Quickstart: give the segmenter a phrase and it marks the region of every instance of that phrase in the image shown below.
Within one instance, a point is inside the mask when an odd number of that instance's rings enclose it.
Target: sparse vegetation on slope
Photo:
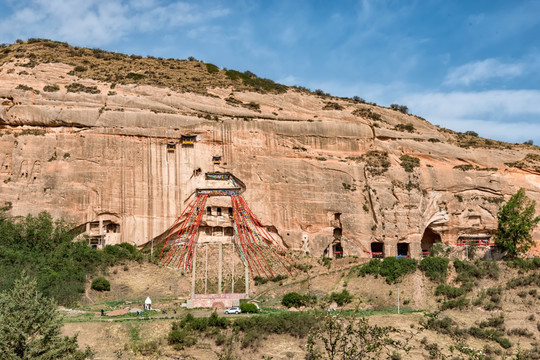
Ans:
[[[181,92],[195,92],[205,94],[208,87],[233,87],[238,90],[281,93],[287,91],[288,87],[284,85],[278,84],[269,79],[260,78],[251,72],[241,72],[233,70],[220,70],[217,66],[199,61],[195,59],[187,60],[169,59],[131,55],[105,51],[100,49],[93,49],[70,46],[66,43],[43,39],[30,39],[26,42],[21,41],[0,49],[0,65],[9,62],[19,62],[21,66],[34,67],[41,63],[61,63],[72,65],[73,69],[70,74],[78,77],[118,84],[133,84],[150,85],[169,88]]]

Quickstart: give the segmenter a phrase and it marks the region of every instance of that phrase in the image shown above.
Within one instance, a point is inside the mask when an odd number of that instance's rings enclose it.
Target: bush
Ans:
[[[528,271],[533,270],[540,269],[540,257],[535,257],[533,258],[526,259],[520,258],[514,258],[506,261],[506,265],[511,268],[515,268],[521,270]]]
[[[507,282],[506,287],[508,289],[515,289],[513,288],[528,286],[533,285],[540,286],[540,273],[536,272],[526,276],[518,277],[510,280]]]
[[[111,245],[106,245],[103,250],[106,255],[106,259],[108,259],[111,264],[127,260],[142,261],[143,257],[137,247],[131,244],[127,243],[123,243],[119,244]]]
[[[509,329],[507,332],[508,335],[512,336],[512,335],[516,336],[529,337],[529,338],[534,336],[534,334],[526,329],[524,328],[512,328],[514,329]]]
[[[173,345],[176,350],[181,350],[186,347],[190,347],[196,344],[198,338],[186,335],[189,334],[184,330],[173,329],[169,332],[168,339],[168,344]]]
[[[454,169],[458,169],[463,171],[467,171],[475,169],[474,168],[474,166],[470,164],[460,164],[462,165],[457,165],[452,168]]]
[[[91,284],[91,288],[97,291],[101,291],[99,292],[106,291],[110,291],[110,283],[109,281],[102,277],[98,277],[94,279],[93,279]]]
[[[143,79],[146,78],[146,75],[138,73],[130,72],[126,75],[127,80],[128,79],[132,79],[130,80],[138,81]]]
[[[507,349],[511,347],[512,345],[509,339],[507,338],[496,338],[495,341],[500,344],[499,345],[505,349]]]
[[[463,286],[471,287],[475,284],[477,279],[488,278],[492,279],[497,280],[499,276],[500,270],[496,262],[494,261],[487,261],[477,260],[474,262],[466,262],[458,260],[454,260],[454,266],[458,274],[456,278],[456,282],[461,282]]]
[[[207,323],[209,327],[220,328],[226,328],[229,324],[229,320],[223,317],[219,317],[217,313],[217,312],[214,311],[209,317]]]
[[[376,277],[380,275],[386,278],[386,283],[391,284],[397,282],[402,277],[408,274],[415,272],[417,267],[417,260],[408,258],[401,258],[387,257],[382,260],[376,259],[372,259],[370,262],[363,265],[359,268],[359,275],[364,276],[370,274]]]
[[[256,286],[260,285],[265,284],[269,281],[268,280],[266,277],[256,276],[255,275],[254,280]]]
[[[470,136],[477,137],[480,135],[477,132],[473,131],[467,131],[463,134]]]
[[[256,75],[248,71],[243,73],[235,70],[226,70],[225,75],[233,81],[241,80],[244,85],[253,87],[257,90],[264,92],[269,91],[273,91],[277,93],[283,93],[287,91],[288,87],[284,85],[278,84],[271,80],[257,77]]]
[[[335,302],[340,306],[342,306],[351,302],[353,297],[346,289],[343,289],[341,293],[332,292],[329,297],[330,301],[334,301]]]
[[[402,277],[408,274],[412,274],[416,271],[418,263],[416,259],[406,258],[399,258],[389,257],[382,260],[380,271],[380,275],[386,278],[386,282],[390,284],[398,281]]]
[[[244,313],[258,313],[259,311],[259,309],[255,304],[251,303],[243,303],[241,304],[240,305],[240,310]]]
[[[446,280],[448,265],[450,260],[446,258],[438,257],[427,257],[422,259],[420,263],[420,270],[422,270],[428,278],[435,282],[442,282]]]
[[[437,296],[441,295],[444,296],[449,299],[454,299],[462,296],[468,291],[464,288],[459,288],[444,284],[440,284],[436,289],[435,294]]]
[[[151,341],[142,343],[136,343],[132,345],[133,352],[136,354],[140,354],[144,356],[150,356],[156,354],[160,354],[160,346],[159,342],[154,340],[155,341]]]
[[[327,102],[323,108],[321,109],[326,110],[343,110],[344,108],[344,107],[337,103],[333,102]]]
[[[76,93],[83,92],[93,94],[98,94],[102,92],[96,87],[98,86],[86,86],[82,84],[78,83],[73,83],[71,84],[66,86],[67,91]]]
[[[504,324],[504,315],[499,315],[501,316],[489,318],[487,321],[484,321],[480,322],[479,327],[482,328],[490,327],[495,328],[502,328]]]
[[[414,132],[415,129],[413,124],[412,123],[409,123],[405,124],[398,124],[395,126],[395,130],[402,131],[402,132],[406,131],[411,133]]]
[[[60,90],[59,86],[55,84],[53,85],[48,85],[44,86],[43,91],[48,92],[56,92]]]
[[[315,300],[314,296],[306,295],[302,295],[295,292],[291,292],[284,295],[281,302],[283,306],[286,306],[287,308],[294,307],[306,306]]]
[[[407,155],[403,155],[400,157],[401,163],[400,165],[404,168],[406,172],[413,172],[414,168],[420,166],[420,159],[415,157],[412,157]]]
[[[442,310],[451,309],[457,308],[461,310],[468,306],[470,302],[465,296],[450,300],[449,300],[443,303],[441,307]]]
[[[359,275],[363,277],[368,274],[369,274],[373,275],[376,279],[378,277],[380,272],[381,260],[377,259],[373,259],[367,263],[360,266],[358,270],[359,271]]]
[[[32,91],[33,89],[33,88],[23,84],[19,84],[16,88],[16,89],[26,91]]]
[[[399,111],[405,114],[408,113],[408,107],[404,105],[392,104],[391,103],[390,108],[394,110]]]
[[[210,63],[206,63],[206,66],[208,73],[213,74],[213,73],[217,73],[219,72],[219,68],[215,65]]]

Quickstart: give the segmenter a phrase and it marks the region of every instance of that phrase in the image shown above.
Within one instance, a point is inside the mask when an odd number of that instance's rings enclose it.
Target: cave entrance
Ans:
[[[400,257],[409,257],[409,244],[407,243],[398,243],[397,246],[397,256]]]
[[[343,256],[343,248],[341,242],[342,241],[337,241],[333,243],[332,248],[332,253],[334,258],[342,258]]]
[[[371,244],[371,254],[372,258],[384,258],[384,244],[380,242],[374,242],[372,243]]]
[[[437,242],[441,242],[441,236],[433,231],[432,229],[428,227],[425,231],[421,240],[422,256],[425,257],[431,255],[431,247]]]

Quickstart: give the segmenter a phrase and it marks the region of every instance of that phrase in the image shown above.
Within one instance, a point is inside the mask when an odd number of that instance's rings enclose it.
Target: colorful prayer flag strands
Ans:
[[[208,196],[230,196],[233,210],[234,228],[234,238],[235,248],[243,262],[247,265],[253,276],[263,276],[269,278],[275,277],[279,274],[286,274],[293,275],[294,268],[292,259],[285,249],[277,242],[251,210],[236,188],[228,189],[198,189],[196,198],[189,204],[177,220],[168,236],[160,256],[159,264],[166,267],[182,270],[188,270],[192,268],[193,255],[196,250],[198,235],[198,231]],[[168,251],[164,251],[168,247]]]

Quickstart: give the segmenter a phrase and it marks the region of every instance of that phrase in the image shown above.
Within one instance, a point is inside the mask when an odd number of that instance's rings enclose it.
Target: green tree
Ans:
[[[498,213],[498,229],[495,238],[495,242],[498,248],[505,252],[508,257],[514,257],[520,254],[526,253],[535,243],[531,236],[532,231],[540,221],[540,216],[535,218],[535,208],[536,202],[527,197],[522,187],[517,193],[513,195],[505,205],[501,207]]]
[[[62,322],[57,312],[56,306],[53,300],[45,298],[37,289],[37,282],[25,276],[16,281],[12,290],[0,293],[0,360],[31,359],[49,360],[58,359],[85,359],[91,357],[91,352],[87,347],[86,351],[82,351],[78,348],[77,337],[62,337],[60,333]]]
[[[374,325],[370,325],[366,318],[358,317],[356,313],[350,317],[346,317],[339,313],[337,315],[329,314],[323,315],[312,329],[309,335],[306,347],[307,353],[305,358],[310,360],[323,359],[339,360],[360,359],[378,359],[384,354],[389,358],[392,352],[399,350],[407,352],[409,349],[404,342],[394,340],[391,336],[392,333],[399,333],[397,329],[390,327],[381,327]]]

